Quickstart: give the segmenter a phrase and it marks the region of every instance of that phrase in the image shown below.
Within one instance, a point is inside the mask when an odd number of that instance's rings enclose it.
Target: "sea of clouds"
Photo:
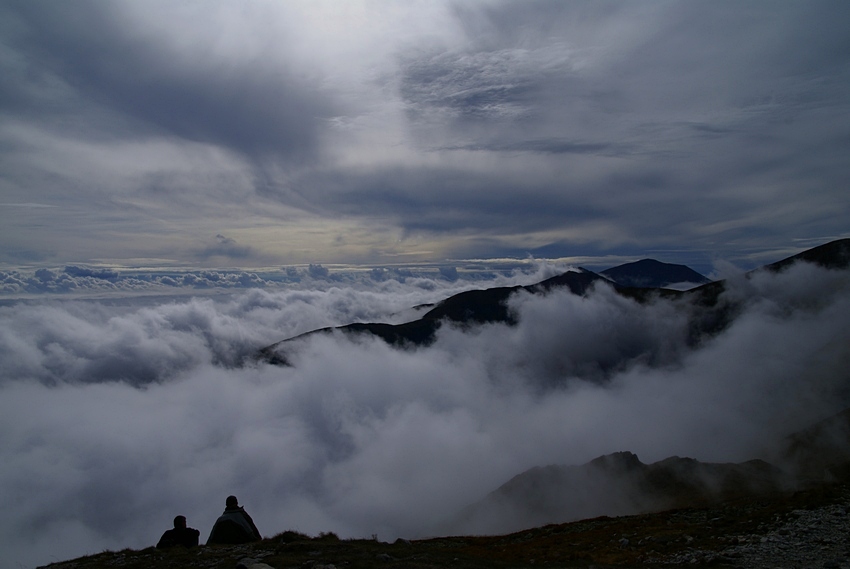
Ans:
[[[516,326],[486,325],[467,331],[444,325],[432,347],[396,350],[375,339],[314,334],[291,345],[292,368],[265,365],[251,358],[259,348],[314,329],[360,321],[400,322],[417,317],[413,308],[483,284],[457,275],[395,279],[392,275],[347,282],[303,278],[297,286],[241,289],[208,296],[27,299],[0,306],[0,497],[6,513],[0,520],[0,566],[29,567],[101,551],[152,546],[179,513],[206,538],[228,495],[235,493],[267,537],[289,529],[314,534],[331,531],[343,537],[413,538],[431,535],[440,523],[525,469],[546,464],[580,464],[606,453],[629,449],[647,463],[678,454],[706,461],[739,461],[762,455],[781,437],[850,405],[850,273],[800,264],[780,274],[760,273],[750,278],[729,271],[727,295],[743,302],[744,311],[724,333],[689,347],[685,314],[668,301],[639,305],[602,286],[584,298],[560,290],[544,296],[517,294],[509,301],[520,322]],[[531,284],[564,268],[540,265],[534,270],[493,278],[486,286]]]

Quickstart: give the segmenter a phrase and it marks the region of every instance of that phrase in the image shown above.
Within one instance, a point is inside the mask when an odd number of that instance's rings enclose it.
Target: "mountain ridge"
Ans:
[[[689,507],[695,507],[747,497],[767,495],[794,487],[794,479],[787,472],[761,459],[753,459],[739,463],[705,463],[692,458],[674,456],[649,464],[642,463],[636,455],[627,450],[599,457],[582,465],[552,465],[534,467],[515,476],[481,500],[465,508],[445,526],[443,532],[450,535],[510,533],[533,527],[605,516],[633,515]]]
[[[337,332],[345,334],[368,334],[396,347],[420,347],[429,345],[434,341],[438,329],[446,322],[466,328],[489,323],[517,324],[506,303],[511,295],[520,291],[536,294],[546,293],[556,289],[567,289],[573,294],[584,296],[595,286],[602,284],[612,287],[617,294],[643,304],[658,298],[680,301],[687,306],[689,322],[688,345],[694,345],[724,329],[737,315],[742,307],[731,301],[721,302],[721,295],[727,288],[724,280],[713,281],[682,291],[665,288],[626,286],[614,282],[602,275],[583,268],[570,270],[532,285],[488,288],[464,291],[437,303],[418,319],[400,324],[374,323],[355,323],[315,330],[268,345],[256,353],[255,360],[276,365],[292,365],[285,348],[293,342],[313,335]],[[796,262],[809,262],[828,269],[842,269],[850,266],[850,238],[832,241],[746,273],[748,277],[761,271],[780,272]]]
[[[699,507],[747,497],[765,496],[838,480],[850,480],[850,407],[783,438],[765,458],[755,458],[737,463],[711,463],[685,457],[672,456],[646,465],[632,452],[623,451],[600,456],[582,465],[557,464],[533,467],[513,477],[478,501],[464,508],[443,526],[444,533],[506,533],[553,523],[563,523],[600,516],[634,515],[686,507]]]

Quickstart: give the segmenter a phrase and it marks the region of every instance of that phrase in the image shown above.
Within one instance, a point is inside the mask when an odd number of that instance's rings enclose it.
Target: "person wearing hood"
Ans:
[[[262,540],[261,536],[249,514],[239,505],[236,497],[231,495],[226,498],[226,508],[223,513],[216,521],[207,540],[207,545],[218,544],[239,544]]]

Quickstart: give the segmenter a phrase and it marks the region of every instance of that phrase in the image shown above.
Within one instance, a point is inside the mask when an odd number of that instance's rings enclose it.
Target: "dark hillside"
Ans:
[[[790,486],[791,478],[778,468],[762,461],[752,461],[740,464],[703,463],[689,458],[672,457],[649,465],[642,463],[633,453],[621,452],[603,456],[581,466],[555,465],[533,468],[515,477],[477,503],[465,509],[444,528],[444,533],[504,533],[552,523],[560,523],[606,515],[612,516],[637,514],[698,505],[704,506],[744,497],[770,495]]]
[[[583,269],[566,272],[530,286],[503,287],[463,292],[446,299],[436,305],[419,319],[407,323],[395,325],[383,323],[357,323],[314,331],[267,346],[258,352],[257,360],[278,365],[287,365],[286,348],[292,341],[312,334],[338,332],[352,334],[370,334],[394,346],[427,346],[433,342],[436,332],[444,321],[466,327],[489,323],[516,324],[507,307],[507,299],[519,290],[538,295],[556,289],[567,289],[574,294],[586,295],[592,287],[601,283],[613,287],[617,293],[640,303],[652,302],[658,298],[677,301],[681,309],[687,311],[690,322],[687,343],[695,345],[725,329],[740,312],[742,306],[722,297],[726,287],[724,281],[713,281],[682,292],[670,289],[641,286],[626,286],[612,282],[599,274]],[[757,270],[778,271],[798,261],[814,263],[823,267],[839,269],[850,266],[850,238],[823,245]],[[651,268],[663,265],[664,273],[675,279],[688,275],[703,276],[682,265],[671,265],[649,260]],[[636,264],[647,265],[641,261]]]
[[[287,343],[317,333],[330,333],[334,331],[357,334],[365,333],[373,335],[394,346],[425,346],[433,342],[434,335],[442,322],[450,322],[456,325],[469,326],[491,323],[515,324],[515,320],[508,310],[506,302],[510,295],[523,289],[536,295],[562,286],[575,294],[585,294],[594,283],[608,281],[596,274],[582,269],[578,271],[570,271],[530,286],[499,287],[490,289],[466,291],[455,295],[437,304],[419,319],[407,323],[395,325],[383,323],[356,323],[338,327],[321,329],[262,348],[257,359],[278,365],[288,365],[283,349]]]
[[[503,533],[551,523],[560,523],[603,515],[631,515],[684,507],[705,506],[734,500],[770,496],[792,489],[850,479],[850,408],[778,441],[778,451],[771,458],[776,465],[758,459],[740,463],[705,463],[689,458],[671,457],[647,466],[629,451],[602,456],[581,466],[559,465],[532,468],[516,476],[477,502],[464,509],[441,529],[446,533]]]
[[[778,271],[786,268],[792,264],[799,261],[808,262],[830,269],[844,269],[850,267],[850,239],[842,239],[827,243],[766,266],[765,268],[769,270]]]
[[[850,408],[788,437],[782,442],[778,455],[773,459],[789,465],[796,476],[805,480],[836,479],[850,477]]]

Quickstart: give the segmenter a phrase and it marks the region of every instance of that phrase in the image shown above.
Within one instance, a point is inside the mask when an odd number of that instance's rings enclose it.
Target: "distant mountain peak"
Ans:
[[[631,452],[623,451],[601,456],[593,460],[589,464],[591,467],[603,469],[610,472],[628,472],[645,466],[639,459],[637,455]]]
[[[684,265],[666,263],[652,259],[643,259],[638,261],[628,263],[604,270],[600,274],[622,286],[642,288],[661,288],[680,283],[691,283],[695,286],[712,282],[708,278]]]

